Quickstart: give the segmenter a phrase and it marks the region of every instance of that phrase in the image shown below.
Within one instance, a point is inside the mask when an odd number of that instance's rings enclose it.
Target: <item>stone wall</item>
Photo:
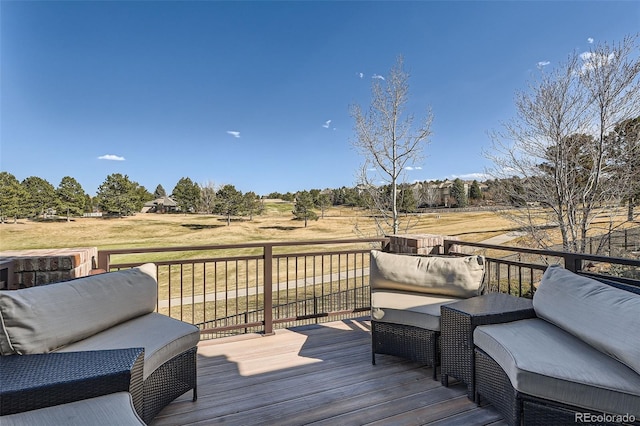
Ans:
[[[97,262],[97,248],[91,248],[20,250],[4,251],[0,253],[0,270],[3,270],[0,282],[0,289],[17,289],[30,287],[68,280],[89,275]]]
[[[389,251],[393,253],[406,254],[428,255],[431,254],[444,254],[444,240],[456,240],[459,238],[440,235],[428,234],[400,234],[390,236]]]

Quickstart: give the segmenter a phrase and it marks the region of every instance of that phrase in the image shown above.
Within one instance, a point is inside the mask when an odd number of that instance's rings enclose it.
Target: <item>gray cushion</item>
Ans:
[[[449,303],[455,302],[462,299],[435,295],[395,291],[375,290],[371,292],[371,315],[373,319],[378,321],[413,326],[435,331],[440,331],[440,306]]]
[[[370,285],[372,290],[376,289],[395,290],[434,294],[460,298],[469,298],[479,294],[484,275],[484,258],[480,256],[450,257],[436,256],[413,256],[387,253],[372,249],[370,263]]]
[[[558,266],[553,266],[546,269],[539,287],[533,297],[533,305],[537,316],[546,320],[565,330],[604,353],[610,355],[640,374],[640,339],[635,335],[640,329],[640,295],[612,287],[596,280],[575,274]]]
[[[71,344],[59,349],[58,352],[67,352],[138,347],[144,347],[145,351],[144,370],[143,376],[144,380],[161,365],[183,352],[196,346],[199,341],[199,330],[196,326],[156,313],[151,313],[117,325],[102,332],[78,342]]]
[[[64,426],[117,426],[146,425],[135,412],[130,393],[126,392],[121,392],[103,396],[45,408],[0,417],[1,426]]]
[[[85,338],[129,319],[154,311],[157,297],[156,268],[154,264],[148,264],[132,269],[90,276],[70,281],[25,289],[0,292],[0,317],[2,329],[0,336],[0,350],[2,355],[46,353],[54,349]]]
[[[632,414],[640,418],[640,376],[623,364],[595,349],[574,336],[543,320],[536,318],[501,324],[479,326],[474,331],[474,344],[485,352],[498,363],[508,376],[514,388],[525,394],[584,408],[619,414]]]

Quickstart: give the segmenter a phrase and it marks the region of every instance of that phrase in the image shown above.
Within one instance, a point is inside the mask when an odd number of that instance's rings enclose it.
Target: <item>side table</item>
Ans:
[[[467,385],[467,395],[470,400],[475,401],[475,373],[473,332],[476,326],[483,325],[508,322],[535,317],[532,300],[513,296],[502,293],[491,293],[441,306],[441,382],[444,386],[448,386],[448,376],[455,377]]]
[[[137,412],[141,415],[143,407],[143,374],[144,348],[130,348],[126,349],[22,355],[2,356],[0,362],[0,415],[7,415],[71,402],[122,391],[130,392]]]

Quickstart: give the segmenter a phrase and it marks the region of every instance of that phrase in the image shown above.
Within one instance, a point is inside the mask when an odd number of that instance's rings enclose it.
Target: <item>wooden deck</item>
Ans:
[[[197,424],[202,425],[222,424],[247,426],[252,425],[416,425],[506,425],[500,415],[490,407],[479,408],[467,399],[465,386],[458,384],[445,388],[432,379],[432,370],[395,357],[378,355],[376,366],[371,365],[370,324],[366,319],[342,321],[278,331],[272,336],[249,335],[201,342],[198,351],[198,402],[191,402],[191,392],[184,395],[165,408],[152,422],[152,426]]]

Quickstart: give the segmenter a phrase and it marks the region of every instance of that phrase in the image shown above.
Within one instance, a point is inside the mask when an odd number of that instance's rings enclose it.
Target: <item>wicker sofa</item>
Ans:
[[[639,288],[612,282],[603,282],[573,273],[558,266],[550,266],[545,272],[533,299],[536,318],[476,327],[473,336],[475,351],[475,379],[477,396],[492,403],[510,425],[531,424],[572,424],[576,422],[606,424],[636,423],[640,418],[640,340],[637,333],[640,328],[640,301]]]
[[[0,352],[3,357],[25,356],[48,353],[98,351],[131,348],[144,348],[143,375],[143,401],[137,409],[138,414],[147,423],[168,403],[189,390],[193,390],[193,401],[197,398],[196,375],[196,352],[199,335],[197,327],[154,312],[157,301],[157,272],[155,264],[146,264],[139,267],[121,271],[105,273],[49,285],[25,289],[0,292]]]
[[[436,380],[436,367],[439,363],[440,313],[440,306],[478,295],[482,292],[482,286],[484,275],[484,258],[480,256],[448,257],[442,256],[413,256],[396,254],[373,250],[370,257],[371,319],[372,343],[372,364],[376,363],[375,354],[383,354],[397,356],[433,367],[433,376]]]

